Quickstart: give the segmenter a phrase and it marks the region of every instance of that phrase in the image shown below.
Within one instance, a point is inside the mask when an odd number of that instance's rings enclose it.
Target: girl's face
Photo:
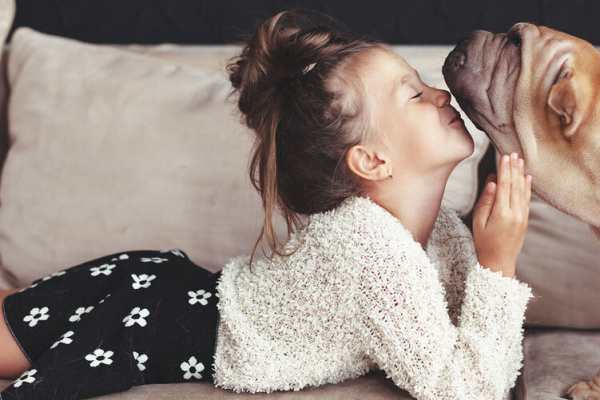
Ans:
[[[395,179],[405,174],[422,176],[441,171],[451,171],[456,164],[471,155],[474,149],[473,139],[467,130],[457,110],[450,105],[450,92],[429,86],[422,81],[417,72],[401,57],[392,51],[373,50],[362,65],[361,76],[365,84],[376,127],[376,148],[382,152],[377,153],[388,162],[383,168],[389,171],[390,166]]]

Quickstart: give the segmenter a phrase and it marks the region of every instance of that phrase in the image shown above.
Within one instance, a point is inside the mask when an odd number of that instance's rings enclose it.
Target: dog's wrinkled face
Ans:
[[[493,33],[485,31],[474,31],[449,54],[443,66],[444,78],[461,107],[478,128],[484,131],[501,154],[516,152],[525,160],[526,172],[533,176],[533,189],[540,197],[557,208],[593,225],[600,226],[600,53],[589,43],[579,38],[546,27],[525,23],[517,23],[506,33]]]

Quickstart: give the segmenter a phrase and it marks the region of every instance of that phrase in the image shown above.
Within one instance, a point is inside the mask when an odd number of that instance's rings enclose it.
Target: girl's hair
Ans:
[[[250,268],[258,244],[264,235],[273,253],[287,256],[295,252],[284,254],[279,251],[272,220],[274,207],[280,207],[287,225],[288,240],[292,231],[291,224],[298,228],[304,227],[299,214],[307,215],[333,209],[349,196],[364,193],[359,181],[344,161],[348,149],[357,144],[369,141],[374,133],[374,126],[363,83],[359,77],[357,67],[369,49],[391,50],[384,44],[368,37],[353,35],[337,21],[326,15],[303,9],[296,8],[279,12],[260,23],[250,37],[246,36],[242,53],[229,60],[226,69],[233,88],[231,94],[239,93],[237,104],[242,114],[242,122],[256,133],[249,171],[251,183],[261,196],[265,214],[263,226],[250,258]]]

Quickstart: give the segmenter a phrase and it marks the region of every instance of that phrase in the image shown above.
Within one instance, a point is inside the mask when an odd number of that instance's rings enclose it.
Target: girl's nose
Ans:
[[[447,105],[450,101],[451,97],[450,93],[446,90],[435,88],[437,89],[434,89],[433,97],[434,103],[437,107],[443,107]]]

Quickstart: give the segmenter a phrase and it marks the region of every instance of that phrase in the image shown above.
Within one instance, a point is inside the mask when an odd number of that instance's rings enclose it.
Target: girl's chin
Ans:
[[[460,154],[462,154],[462,159],[466,159],[472,155],[475,149],[475,144],[473,136],[472,136],[465,127],[461,129],[453,129],[451,133],[454,136],[450,139],[459,145],[456,146],[461,148]]]
[[[467,158],[471,156],[474,152],[475,148],[475,143],[473,138],[471,134],[465,129],[465,135],[468,136],[468,144],[465,153],[466,154],[465,158]]]

